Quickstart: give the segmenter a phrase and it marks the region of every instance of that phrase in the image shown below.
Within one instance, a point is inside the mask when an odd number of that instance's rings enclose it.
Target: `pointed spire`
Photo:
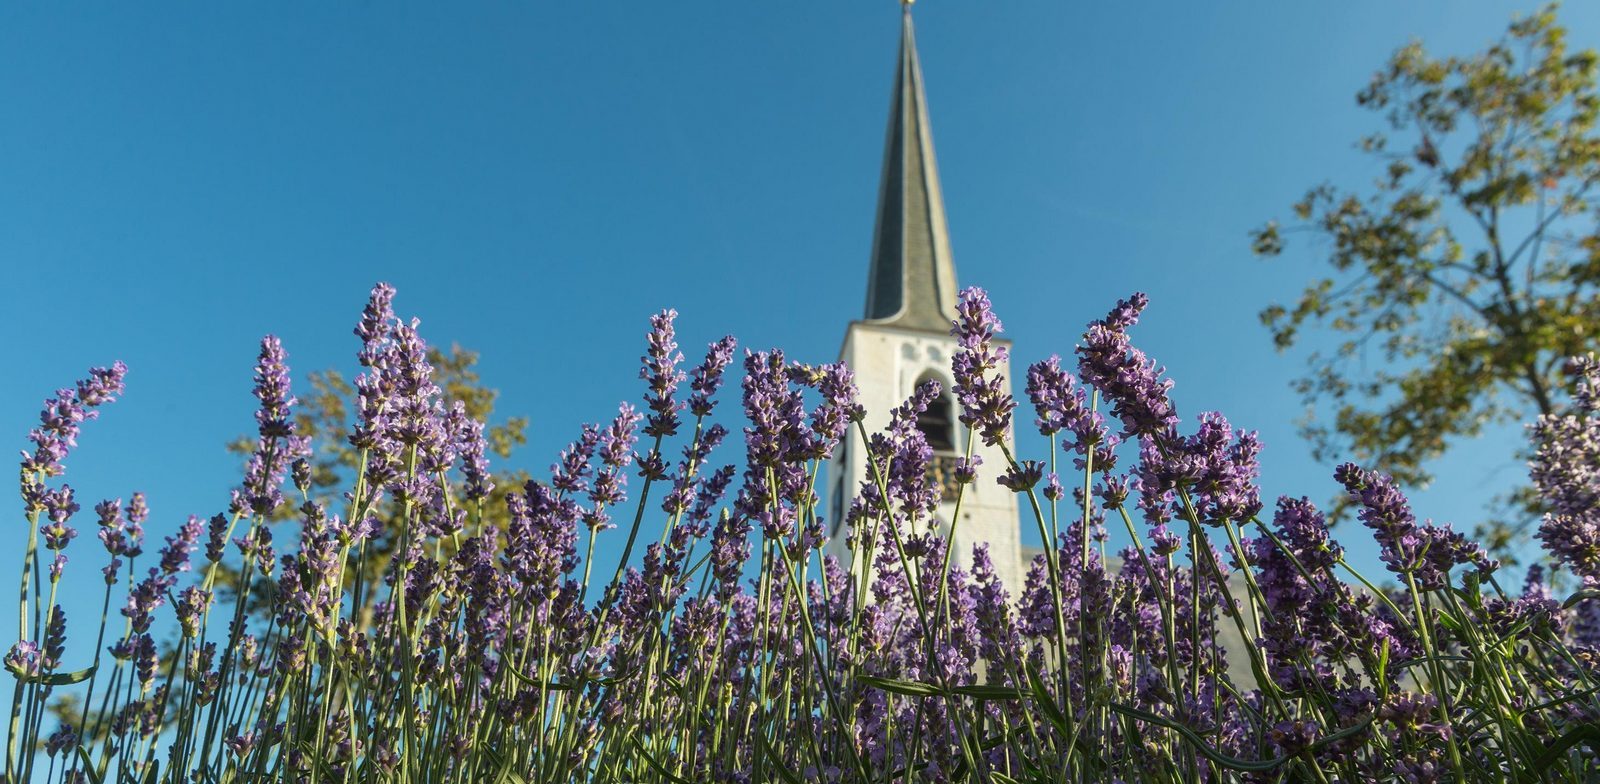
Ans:
[[[956,280],[914,35],[910,2],[902,1],[902,31],[898,65],[890,112],[864,319],[875,322],[914,329],[947,333],[955,316]]]

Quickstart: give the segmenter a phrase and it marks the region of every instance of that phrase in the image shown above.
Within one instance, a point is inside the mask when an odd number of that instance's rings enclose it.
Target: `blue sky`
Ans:
[[[578,428],[643,393],[635,377],[648,314],[675,306],[687,355],[728,331],[750,347],[783,346],[795,359],[829,361],[861,306],[898,28],[894,1],[842,3],[286,4],[8,4],[0,8],[0,199],[0,434],[19,450],[46,394],[116,357],[131,365],[128,395],[87,427],[67,477],[88,501],[146,490],[161,534],[189,515],[221,511],[238,470],[222,443],[252,427],[251,368],[260,335],[280,334],[296,370],[355,366],[352,327],[373,281],[395,283],[400,313],[421,317],[426,338],[476,349],[505,414],[531,415],[530,443],[515,462],[539,471]],[[1149,291],[1153,304],[1135,339],[1169,370],[1184,415],[1218,409],[1265,438],[1264,492],[1329,497],[1331,466],[1314,464],[1292,425],[1302,408],[1287,386],[1302,358],[1276,354],[1254,314],[1269,301],[1291,298],[1318,268],[1305,243],[1270,265],[1251,257],[1246,234],[1324,178],[1357,186],[1377,173],[1351,146],[1377,123],[1353,97],[1394,48],[1417,37],[1435,52],[1468,53],[1488,44],[1527,3],[963,3],[928,0],[917,7],[918,35],[959,276],[989,289],[1022,363],[1070,350],[1084,323],[1133,290]],[[1509,457],[1520,431],[1509,427],[1442,462],[1438,484],[1416,496],[1420,515],[1470,523],[1488,496],[1524,471]],[[1577,46],[1595,46],[1600,7],[1577,3],[1562,13]],[[1353,526],[1340,534],[1352,546],[1365,537]]]

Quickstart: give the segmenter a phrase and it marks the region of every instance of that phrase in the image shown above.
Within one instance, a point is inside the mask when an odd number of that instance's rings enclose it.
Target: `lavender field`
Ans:
[[[679,353],[671,310],[651,318],[643,346],[640,401],[622,404],[613,421],[580,427],[547,472],[519,487],[493,487],[482,423],[445,401],[415,322],[395,315],[393,289],[380,283],[356,323],[359,405],[343,436],[361,457],[335,504],[316,501],[285,346],[264,337],[255,373],[257,444],[223,513],[191,518],[165,541],[146,541],[147,499],[131,487],[124,498],[78,498],[68,483],[71,452],[124,392],[126,367],[116,362],[49,396],[20,465],[23,564],[18,633],[4,660],[14,683],[5,776],[11,782],[514,782],[1595,781],[1600,766],[1600,364],[1591,356],[1568,361],[1573,413],[1534,422],[1531,478],[1548,512],[1537,536],[1563,577],[1556,588],[1537,565],[1510,585],[1482,546],[1447,526],[1421,522],[1395,481],[1355,464],[1338,465],[1304,497],[1262,498],[1257,487],[1259,440],[1216,413],[1179,413],[1162,370],[1129,336],[1149,302],[1138,293],[1089,323],[1076,344],[1025,369],[1025,401],[1010,397],[1000,323],[981,289],[962,291],[950,369],[968,456],[956,465],[956,505],[976,485],[1009,488],[1044,542],[1022,585],[1002,584],[981,545],[962,568],[934,514],[940,500],[918,416],[941,391],[927,385],[897,408],[884,432],[864,433],[869,478],[842,503],[849,561],[822,556],[830,521],[819,498],[819,471],[864,416],[850,367],[791,363],[780,350],[741,351],[731,337],[711,344],[697,363]],[[1386,572],[1358,575],[1311,499],[1342,491],[1357,515],[1337,535],[1376,539]],[[1049,438],[1049,454],[1013,455],[1012,432],[1031,427]],[[87,591],[103,598],[100,617],[65,616],[63,596]],[[593,545],[606,536],[626,541],[620,563],[595,563]],[[973,442],[1001,447],[1004,465],[971,460]],[[1108,552],[1107,529],[1126,533],[1133,546]],[[1244,640],[1243,655],[1224,651],[1223,636]]]

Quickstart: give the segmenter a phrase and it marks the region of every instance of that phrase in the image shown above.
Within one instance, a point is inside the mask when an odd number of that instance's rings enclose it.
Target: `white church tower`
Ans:
[[[958,409],[951,391],[950,359],[959,346],[949,332],[956,313],[957,285],[908,1],[903,3],[901,40],[887,133],[864,316],[848,325],[840,357],[854,372],[866,412],[865,429],[870,433],[885,429],[891,409],[903,403],[923,380],[938,380],[945,391],[917,422],[935,453],[933,474],[945,491],[937,515],[943,531],[948,532],[955,512],[952,463],[967,450],[967,432],[957,419]],[[976,442],[972,452],[983,459],[978,481],[965,489],[955,536],[956,564],[969,569],[973,543],[987,542],[997,574],[1016,595],[1025,574],[1016,495],[993,480],[1006,465],[1001,449]],[[869,476],[863,440],[853,428],[829,469],[832,508],[829,550],[843,565],[852,563],[841,522],[851,497]],[[1008,366],[999,371],[1011,378]]]

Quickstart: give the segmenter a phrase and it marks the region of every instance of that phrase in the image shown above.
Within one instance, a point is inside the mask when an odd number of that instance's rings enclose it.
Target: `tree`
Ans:
[[[1570,51],[1554,6],[1512,23],[1504,39],[1471,57],[1434,59],[1417,42],[1403,47],[1357,96],[1358,106],[1382,115],[1386,128],[1361,140],[1358,149],[1382,162],[1382,175],[1365,191],[1345,191],[1331,184],[1315,185],[1292,209],[1300,224],[1281,228],[1275,220],[1252,232],[1253,250],[1265,258],[1283,254],[1286,234],[1308,232],[1323,242],[1318,255],[1333,271],[1308,285],[1292,307],[1273,304],[1259,314],[1280,351],[1296,344],[1304,327],[1315,326],[1335,337],[1335,347],[1310,354],[1308,373],[1293,384],[1308,404],[1302,428],[1319,460],[1345,454],[1417,487],[1432,480],[1426,464],[1492,423],[1527,419],[1559,410],[1563,359],[1596,347],[1600,324],[1600,216],[1591,194],[1600,179],[1600,139],[1597,135],[1596,53]],[[1506,552],[1520,525],[1488,520],[1484,531],[1497,551]],[[1527,510],[1535,501],[1523,490],[1508,508]]]

